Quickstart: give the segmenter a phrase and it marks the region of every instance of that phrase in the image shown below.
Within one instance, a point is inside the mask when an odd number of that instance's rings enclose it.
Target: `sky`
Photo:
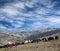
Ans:
[[[25,29],[23,30],[33,30],[31,29],[35,30],[36,29],[46,28],[50,27],[48,28],[60,28],[60,0],[0,0],[0,32],[6,30],[6,31],[11,30],[17,30],[17,31]]]

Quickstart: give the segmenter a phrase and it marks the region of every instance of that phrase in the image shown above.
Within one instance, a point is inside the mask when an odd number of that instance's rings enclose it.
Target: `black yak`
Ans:
[[[53,37],[49,37],[48,40],[49,41],[54,40],[54,38]]]

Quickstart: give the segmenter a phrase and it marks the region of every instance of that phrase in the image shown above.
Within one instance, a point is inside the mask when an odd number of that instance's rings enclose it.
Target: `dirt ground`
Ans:
[[[44,42],[32,43],[21,45],[11,47],[7,48],[0,49],[0,51],[60,51],[60,40],[53,40],[55,41]]]

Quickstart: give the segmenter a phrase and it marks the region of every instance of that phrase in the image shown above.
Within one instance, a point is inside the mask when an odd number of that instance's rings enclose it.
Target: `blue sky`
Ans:
[[[19,30],[20,29],[29,30],[34,29],[32,30],[38,29],[51,27],[49,28],[60,28],[60,0],[0,0],[0,29],[3,30],[1,29],[8,30],[13,30],[11,29],[16,30],[14,29]]]

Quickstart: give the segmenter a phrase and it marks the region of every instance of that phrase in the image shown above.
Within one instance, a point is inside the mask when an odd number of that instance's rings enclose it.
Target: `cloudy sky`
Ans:
[[[48,28],[46,27],[55,28],[60,28],[60,0],[0,0],[0,30],[4,30],[2,29],[7,30],[17,29],[16,30],[22,29],[27,30],[35,29]]]

